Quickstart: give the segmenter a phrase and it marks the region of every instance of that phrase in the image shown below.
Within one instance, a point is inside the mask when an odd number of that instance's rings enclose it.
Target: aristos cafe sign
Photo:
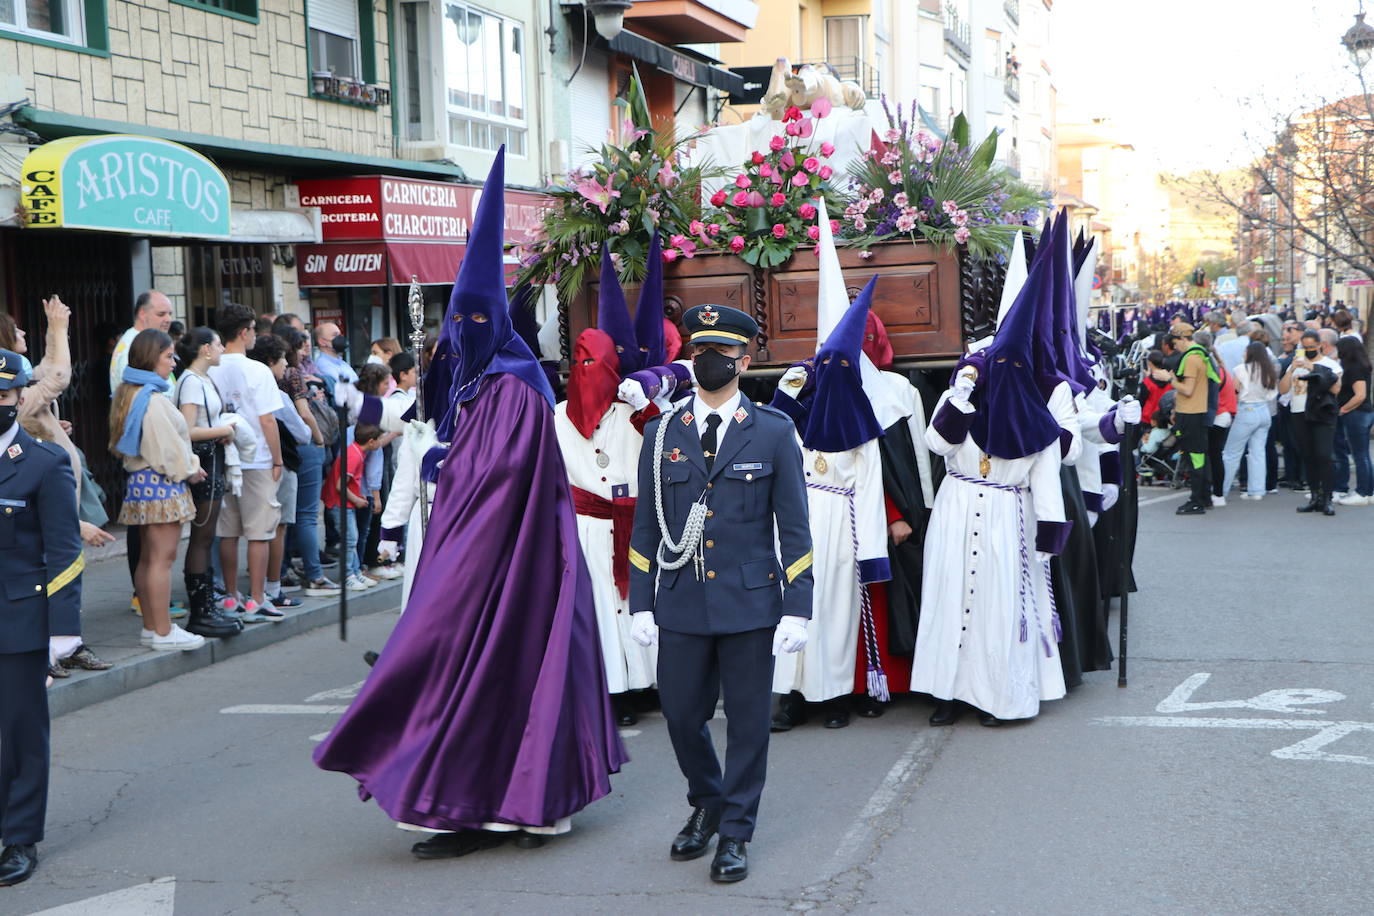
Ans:
[[[211,161],[187,147],[159,139],[121,134],[63,138],[34,149],[24,160],[21,196],[27,227],[101,230],[139,235],[226,239],[230,234],[230,200],[228,182]]]

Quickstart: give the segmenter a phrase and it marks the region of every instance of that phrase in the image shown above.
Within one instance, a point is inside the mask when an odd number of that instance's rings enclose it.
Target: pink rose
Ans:
[[[772,176],[773,172],[771,165],[765,162],[759,166],[759,173],[761,177],[767,178]]]
[[[675,261],[679,257],[679,253],[676,249],[670,248],[662,250],[662,257],[665,262],[670,263]]]
[[[783,224],[779,223],[772,226],[772,233],[775,238],[782,239],[786,234],[786,228]]]
[[[795,106],[790,106],[785,110],[784,117],[784,121],[794,121],[802,118],[802,113],[799,107]]]
[[[808,220],[815,218],[817,211],[816,207],[809,203],[805,203],[799,209],[799,214],[803,219]]]
[[[783,193],[779,192],[775,192],[770,199],[770,205],[775,208],[784,206],[787,199]]]
[[[718,236],[721,230],[721,226],[717,223],[712,223],[707,228],[708,234],[711,236]]]
[[[796,162],[795,156],[791,150],[787,150],[780,159],[780,165],[785,170],[791,170],[795,168]]]
[[[733,205],[739,207],[743,207],[748,205],[749,196],[747,192],[741,190],[736,192],[733,196],[732,201]]]
[[[829,142],[823,142],[821,148],[821,155],[824,157],[828,157],[834,154],[835,146]]]
[[[970,237],[970,230],[965,227],[961,227],[955,230],[954,237],[956,243],[961,244],[967,243]]]
[[[801,129],[798,122],[793,121],[786,124],[785,129],[786,135],[794,137],[799,136],[801,132]]]
[[[838,232],[840,228],[840,221],[837,219],[831,219],[830,224],[832,232]]]
[[[689,232],[693,235],[700,235],[704,230],[705,226],[701,221],[695,220],[689,224]]]
[[[769,142],[770,149],[774,151],[780,151],[785,147],[786,142],[782,136],[775,136]]]
[[[760,165],[764,163],[764,155],[760,152],[756,151],[752,153],[751,160],[755,165]]]
[[[743,237],[739,235],[734,235],[729,242],[729,247],[731,251],[737,254],[745,248],[745,241]]]
[[[809,177],[803,171],[799,171],[794,173],[791,180],[792,185],[796,187],[805,187],[809,182]]]
[[[711,196],[710,201],[713,206],[720,207],[724,205],[728,197],[727,193],[723,188]]]
[[[833,174],[833,169],[828,165],[822,165],[817,173],[822,180],[829,180]]]
[[[807,157],[803,162],[803,168],[808,172],[814,173],[820,168],[820,161],[815,157]]]
[[[669,246],[676,248],[681,248],[686,240],[686,236],[678,234],[679,235],[672,235],[669,240]]]
[[[741,173],[735,179],[734,183],[737,188],[744,189],[748,188],[751,182],[748,176]]]
[[[814,241],[819,239],[820,235],[820,230],[818,226],[814,225],[807,228],[807,234],[810,239]]]

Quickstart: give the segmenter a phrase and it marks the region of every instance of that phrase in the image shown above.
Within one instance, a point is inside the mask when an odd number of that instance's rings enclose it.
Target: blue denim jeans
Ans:
[[[323,578],[324,573],[320,563],[320,547],[318,531],[321,491],[325,449],[311,445],[298,446],[300,465],[298,472],[297,510],[294,524],[290,530],[290,554],[298,554],[302,558],[306,581],[313,581]]]
[[[344,513],[347,529],[344,535],[344,550],[341,556],[341,562],[346,572],[345,579],[361,572],[357,548],[358,542],[358,528],[355,511],[351,510]]]
[[[1237,474],[1242,456],[1248,454],[1247,465],[1247,492],[1253,496],[1265,494],[1265,445],[1271,423],[1268,403],[1240,402],[1223,451],[1224,474],[1222,495],[1228,494]]]
[[[1339,417],[1333,452],[1334,490],[1338,493],[1347,492],[1351,459],[1354,464],[1356,481],[1355,488],[1358,495],[1365,496],[1374,495],[1374,466],[1371,462],[1370,449],[1370,430],[1374,422],[1374,411],[1351,411]]]

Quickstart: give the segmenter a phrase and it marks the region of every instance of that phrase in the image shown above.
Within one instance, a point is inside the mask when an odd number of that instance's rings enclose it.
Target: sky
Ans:
[[[1340,39],[1360,9],[1359,0],[1056,0],[1053,9],[1054,53],[1052,64],[1062,120],[1069,114],[1110,118],[1121,129],[1123,140],[1157,157],[1161,169],[1172,171],[1235,166],[1249,161],[1265,136],[1273,137],[1274,114],[1303,110],[1323,98],[1330,100],[1361,92],[1359,82]],[[1369,21],[1374,25],[1374,0],[1370,0]],[[1373,63],[1366,73],[1374,85]]]

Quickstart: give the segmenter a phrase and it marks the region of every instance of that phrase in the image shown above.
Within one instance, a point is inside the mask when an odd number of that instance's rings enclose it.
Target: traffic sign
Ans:
[[[1223,276],[1216,279],[1216,294],[1219,296],[1233,296],[1237,294],[1239,289],[1239,282],[1237,276]]]

